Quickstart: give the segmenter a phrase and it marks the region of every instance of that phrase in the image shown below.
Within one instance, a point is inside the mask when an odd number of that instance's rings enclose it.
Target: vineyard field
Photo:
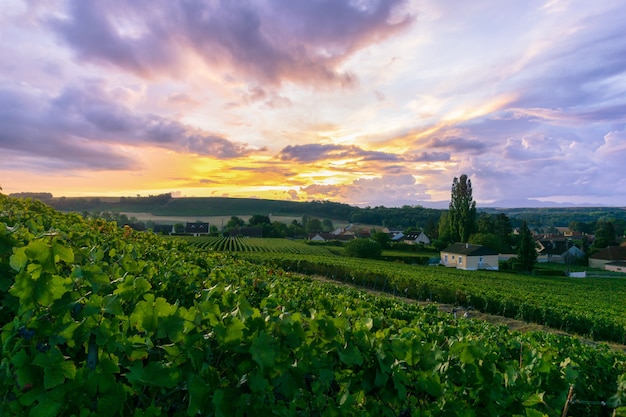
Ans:
[[[193,246],[203,250],[210,250],[228,252],[276,253],[328,256],[332,254],[324,247],[307,245],[302,241],[279,238],[258,238],[236,237],[222,237],[202,236],[198,237],[190,236],[178,236],[175,238],[184,240]]]
[[[596,339],[626,344],[626,287],[626,280],[615,278],[593,278],[581,279],[561,277],[539,277],[494,271],[465,271],[441,267],[408,265],[404,264],[343,257],[330,258],[313,256],[280,254],[256,254],[248,253],[247,258],[295,272],[322,275],[332,279],[354,283],[366,287],[384,291],[400,293],[411,298],[472,307],[482,312],[520,319]]]
[[[165,239],[150,233],[141,233],[101,220],[86,220],[75,214],[62,214],[37,201],[8,198],[0,194],[0,398],[0,415],[39,417],[151,416],[365,416],[518,416],[535,417],[572,416],[607,415],[626,401],[626,355],[602,345],[593,347],[573,338],[538,332],[520,333],[479,321],[456,319],[435,309],[328,283],[290,272],[299,269],[321,274],[324,256],[245,252],[252,262],[241,256],[202,249],[178,239]],[[374,263],[364,262],[361,270],[358,263],[335,264],[335,273],[345,265],[355,279],[374,279]],[[410,278],[402,269],[396,269],[399,281]]]

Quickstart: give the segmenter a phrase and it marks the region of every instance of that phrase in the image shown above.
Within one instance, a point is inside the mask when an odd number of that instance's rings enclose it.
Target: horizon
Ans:
[[[147,9],[143,2],[62,0],[43,2],[7,0],[0,11],[0,54],[9,58],[0,63],[0,185],[6,194],[45,189],[58,196],[128,196],[169,193],[177,196],[252,198],[297,201],[325,200],[359,206],[437,205],[449,199],[453,178],[466,174],[472,182],[474,200],[483,207],[504,202],[518,209],[523,201],[536,207],[626,207],[626,42],[626,3],[616,0],[594,4],[580,0],[550,0],[494,2],[379,0],[220,2],[197,0],[183,3],[154,0]]]
[[[595,205],[591,204],[577,205],[566,203],[559,203],[547,201],[531,200],[517,201],[476,202],[477,209],[517,209],[570,208],[591,209],[595,208],[614,209],[626,209],[626,206]],[[213,196],[175,196],[170,193],[166,192],[162,194],[170,194],[172,199],[197,198],[220,198],[243,199],[259,200],[280,201],[295,203],[330,202],[348,205],[359,208],[378,207],[376,206],[356,205],[348,203],[336,202],[325,200],[301,200],[297,201],[284,199],[280,199],[253,197]],[[99,195],[95,194],[66,196],[67,195],[55,195],[45,191],[34,192],[17,192],[6,195],[17,197],[22,197],[18,194],[50,194],[52,198],[92,198],[105,199],[140,198],[152,197],[158,195]],[[449,200],[442,200],[438,201],[417,201],[413,204],[409,204],[394,206],[378,206],[388,208],[400,208],[404,206],[420,207],[431,209],[444,210],[448,208]],[[529,205],[514,205],[519,204],[531,204]]]

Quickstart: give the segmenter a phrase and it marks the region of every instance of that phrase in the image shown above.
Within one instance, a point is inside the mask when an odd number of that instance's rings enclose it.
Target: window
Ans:
[[[458,261],[459,265],[462,265],[463,264],[463,260],[462,256],[459,256]]]

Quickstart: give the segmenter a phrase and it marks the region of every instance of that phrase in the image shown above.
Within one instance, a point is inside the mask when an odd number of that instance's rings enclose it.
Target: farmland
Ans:
[[[570,416],[598,415],[619,405],[626,394],[626,356],[603,345],[593,347],[572,338],[534,332],[522,334],[475,320],[458,320],[432,309],[307,278],[302,273],[329,275],[370,285],[390,285],[414,297],[453,295],[478,307],[481,296],[492,305],[500,297],[506,309],[533,305],[529,288],[540,290],[539,282],[520,283],[507,274],[477,275],[476,284],[461,272],[432,267],[419,267],[338,257],[278,252],[241,252],[236,256],[196,247],[178,239],[165,240],[151,233],[141,233],[100,220],[85,220],[77,215],[59,213],[38,202],[0,197],[0,316],[2,355],[0,362],[0,415],[63,416],[229,416],[233,415],[336,416],[380,415],[385,416],[496,416],[501,415],[558,416],[566,407]],[[600,322],[619,310],[602,313],[612,300],[595,307],[593,287],[576,287],[563,280],[566,295],[584,291],[591,323]],[[568,301],[546,291],[560,283],[545,281],[543,306]],[[571,386],[579,402],[567,401]],[[623,289],[617,285],[610,289],[619,297]],[[526,287],[526,297],[518,299]]]
[[[205,250],[241,252],[283,253],[317,255],[326,256],[332,253],[324,247],[307,245],[303,241],[282,239],[283,238],[264,238],[214,237],[209,236],[197,237],[182,236],[176,238],[181,239],[200,249]]]

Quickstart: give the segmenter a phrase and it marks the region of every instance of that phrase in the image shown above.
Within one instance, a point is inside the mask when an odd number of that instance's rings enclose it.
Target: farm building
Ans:
[[[626,273],[626,261],[615,261],[605,264],[605,270],[609,271]]]
[[[492,270],[498,270],[498,252],[485,247],[481,245],[470,244],[466,243],[455,243],[440,251],[441,260],[441,264],[447,267],[453,267],[458,269],[469,270],[485,269]]]
[[[401,242],[409,244],[420,244],[429,245],[431,242],[427,235],[423,232],[417,233],[409,233],[405,235],[403,232],[392,232],[391,241],[394,242]]]
[[[605,269],[605,265],[612,262],[617,261],[626,261],[626,246],[610,246],[597,252],[590,256],[589,261],[589,266],[593,268],[598,268]]]
[[[320,242],[337,240],[340,241],[346,241],[355,239],[355,235],[352,233],[348,233],[338,234],[326,232],[321,232],[317,233],[313,233],[308,236],[308,240]]]
[[[185,232],[186,234],[190,234],[194,236],[208,235],[209,233],[209,223],[204,222],[200,222],[192,223],[187,222],[185,228]]]
[[[571,243],[571,241],[565,238],[556,237],[549,237],[547,238],[542,238],[535,240],[538,247],[537,254],[537,262],[547,262],[564,263],[568,260],[584,257],[586,253]]]

